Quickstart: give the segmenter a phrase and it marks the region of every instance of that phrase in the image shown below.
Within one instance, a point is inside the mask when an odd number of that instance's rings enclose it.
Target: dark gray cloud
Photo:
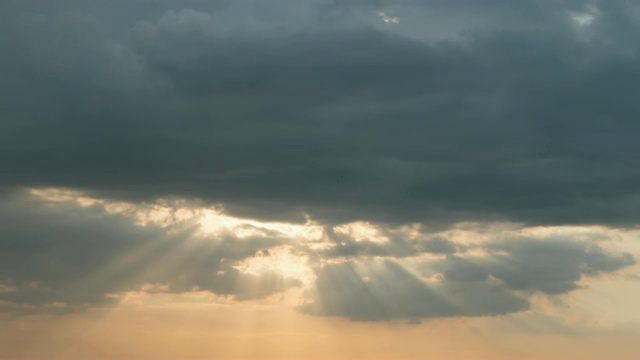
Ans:
[[[24,4],[4,5],[12,16],[1,26],[10,36],[3,40],[2,130],[1,143],[2,186],[49,185],[76,187],[130,199],[174,195],[225,203],[237,214],[303,220],[305,212],[326,223],[361,219],[400,223],[497,219],[536,223],[635,223],[638,212],[638,173],[635,161],[638,105],[633,96],[638,77],[637,45],[619,34],[637,34],[637,22],[631,21],[633,4],[618,1],[597,3],[597,16],[582,31],[569,13],[587,10],[574,2],[478,3],[367,2],[347,10],[333,23],[319,15],[327,2],[303,2],[291,7],[277,1],[268,6],[241,2],[189,3],[194,9],[172,9],[164,2],[125,4],[132,9],[127,25],[99,7],[66,2],[35,10]],[[477,18],[506,19],[502,25],[478,24],[473,33],[434,44],[420,41],[381,23],[375,14],[378,8],[414,8],[416,12],[431,10],[452,14],[477,14]],[[510,26],[529,14],[531,27]]]
[[[424,260],[413,273],[393,260],[358,260],[320,266],[316,268],[317,279],[314,287],[308,294],[308,302],[300,306],[300,310],[313,315],[346,317],[358,321],[377,321],[401,318],[410,320],[417,318],[460,316],[491,316],[521,311],[529,309],[528,298],[535,292],[551,295],[566,293],[579,288],[579,282],[585,277],[611,272],[635,264],[634,258],[629,253],[617,254],[609,253],[591,242],[560,238],[531,239],[526,237],[507,240],[494,240],[486,244],[487,253],[483,255],[450,255],[440,260]]]
[[[611,272],[635,262],[630,254],[613,255],[592,244],[572,239],[490,241],[485,256],[473,257],[453,240],[427,235],[411,240],[385,232],[390,241],[360,240],[333,233],[331,226],[361,219],[388,226],[420,222],[432,231],[463,221],[515,221],[525,225],[584,224],[635,226],[640,212],[640,178],[636,89],[640,76],[638,5],[627,1],[595,1],[592,7],[578,1],[350,1],[157,1],[24,1],[0,2],[0,98],[0,282],[7,286],[0,300],[39,306],[59,302],[80,305],[105,302],[105,294],[137,288],[145,283],[166,283],[174,293],[198,288],[242,299],[261,298],[301,283],[273,272],[249,276],[232,265],[257,253],[289,242],[316,265],[316,290],[299,310],[316,315],[345,316],[355,320],[414,319],[423,317],[496,315],[526,309],[530,293],[561,294],[577,288],[582,277]],[[168,197],[196,199],[204,204],[222,203],[230,214],[305,222],[308,216],[323,225],[333,246],[320,251],[273,236],[238,240],[229,234],[203,243],[194,237],[195,224],[184,224],[170,233],[156,226],[139,227],[120,215],[108,214],[99,206],[80,209],[69,204],[47,207],[13,193],[21,187],[57,186],[81,189],[87,194],[136,202]],[[420,269],[438,281],[422,279],[399,265],[401,260],[427,253],[437,258]],[[378,11],[400,18],[400,24],[384,24]],[[347,263],[319,265],[329,258]],[[579,15],[589,23],[581,26],[574,18]]]
[[[423,253],[442,254],[451,254],[463,249],[450,240],[437,236],[425,235],[414,239],[410,239],[404,234],[391,231],[384,229],[380,229],[380,237],[385,240],[366,238],[368,239],[355,239],[348,234],[340,233],[336,233],[332,227],[326,226],[324,231],[328,239],[332,242],[332,246],[326,249],[314,252],[321,258],[331,258],[342,257],[346,258],[369,257],[384,257],[403,258],[412,256],[416,256]]]
[[[486,245],[487,254],[480,256],[449,255],[447,259],[426,266],[427,273],[440,272],[446,280],[454,282],[483,281],[491,277],[503,282],[508,289],[551,294],[561,294],[580,288],[579,282],[586,276],[596,276],[600,274],[614,271],[635,264],[635,258],[629,253],[615,254],[609,253],[593,242],[576,240],[564,237],[549,237],[542,239],[518,238],[492,241]]]
[[[526,300],[495,284],[475,282],[462,283],[456,282],[440,282],[429,284],[421,280],[393,261],[382,261],[360,264],[346,263],[327,265],[317,270],[316,288],[310,292],[311,302],[300,306],[301,311],[314,315],[347,317],[357,321],[378,321],[399,318],[409,319],[430,317],[498,315],[527,309],[528,305]]]
[[[596,275],[600,273],[614,271],[635,264],[633,256],[628,253],[617,255],[608,254],[601,248],[594,244],[563,239],[550,238],[543,241],[517,239],[491,245],[493,249],[504,252],[504,254],[497,254],[479,267],[485,267],[485,271],[506,283],[512,289],[525,289],[552,294],[564,293],[579,288],[577,283],[584,275]]]
[[[447,239],[439,237],[435,237],[433,238],[423,239],[418,241],[417,247],[420,252],[436,253],[443,254],[454,253],[458,250],[455,244]]]

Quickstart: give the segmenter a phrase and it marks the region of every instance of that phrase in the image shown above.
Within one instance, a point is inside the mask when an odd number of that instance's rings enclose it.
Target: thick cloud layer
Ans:
[[[612,254],[591,240],[559,236],[536,237],[490,235],[478,245],[438,233],[462,222],[510,222],[522,225],[601,224],[613,227],[636,227],[640,216],[640,175],[636,88],[640,78],[640,54],[636,39],[640,33],[640,7],[630,1],[561,2],[465,1],[184,1],[106,2],[25,0],[0,2],[0,104],[0,307],[8,310],[78,308],[106,303],[131,290],[180,292],[207,291],[239,300],[263,299],[293,288],[306,288],[299,312],[361,320],[412,319],[426,317],[499,315],[528,309],[533,294],[562,295],[580,287],[584,278],[613,272],[635,263],[631,254]],[[196,216],[170,224],[137,224],[131,213],[112,211],[119,201],[134,209],[161,199],[175,199],[174,212],[186,203],[203,208],[222,205],[227,215],[251,217],[235,230],[203,235],[206,219]],[[26,196],[23,189],[49,187],[81,190],[68,200],[49,204]],[[313,240],[281,230],[295,223],[320,235]],[[254,219],[291,221],[278,231]],[[82,205],[82,196],[94,199],[91,206]],[[293,264],[276,266],[279,256]]]
[[[4,5],[2,52],[2,122],[0,162],[2,188],[29,185],[77,187],[127,199],[182,195],[225,204],[230,211],[245,215],[303,220],[305,214],[331,224],[360,219],[399,223],[496,219],[535,223],[635,223],[638,215],[637,124],[634,91],[640,72],[633,34],[638,34],[635,5],[622,1],[597,2],[592,8],[570,2],[497,2],[481,6],[474,2],[362,2],[348,6],[317,1],[257,3],[257,1],[184,3],[193,9],[172,8],[167,2],[118,3],[110,11],[98,5],[58,2],[39,8],[40,2],[10,2]],[[430,13],[450,17],[452,25],[429,39],[429,24],[421,27],[415,16]],[[400,18],[400,24],[385,24],[377,13],[382,10]],[[126,7],[126,17],[114,16]]]

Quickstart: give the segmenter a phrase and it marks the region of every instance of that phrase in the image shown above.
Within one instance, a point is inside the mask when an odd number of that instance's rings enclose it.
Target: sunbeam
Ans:
[[[0,359],[68,359],[373,360],[441,359],[460,360],[639,360],[640,299],[640,176],[639,155],[640,4],[627,0],[550,1],[254,0],[212,1],[0,0],[0,273]]]

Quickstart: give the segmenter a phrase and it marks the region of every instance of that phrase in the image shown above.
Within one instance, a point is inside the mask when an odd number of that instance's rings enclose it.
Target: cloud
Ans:
[[[357,321],[376,321],[403,318],[411,319],[429,317],[497,315],[526,309],[528,305],[526,300],[498,286],[485,283],[464,283],[444,282],[430,284],[418,278],[396,263],[391,261],[358,264],[346,263],[327,265],[317,270],[316,288],[311,292],[311,301],[299,307],[301,311],[315,315],[347,317]]]
[[[581,286],[581,278],[612,272],[635,263],[631,254],[614,255],[580,237],[547,236],[540,240],[518,235],[505,240],[487,230],[480,245],[438,233],[464,222],[487,224],[502,222],[525,227],[567,225],[636,226],[640,207],[636,161],[639,105],[634,95],[640,75],[638,53],[638,7],[626,1],[567,2],[381,1],[334,2],[330,1],[269,2],[240,1],[130,2],[101,3],[66,0],[58,2],[30,1],[0,3],[0,49],[0,147],[0,300],[8,304],[75,308],[110,301],[105,295],[139,288],[144,284],[164,284],[171,293],[196,288],[239,299],[263,298],[296,286],[316,285],[300,311],[359,320],[414,319],[425,317],[497,315],[526,309],[531,293],[564,294]],[[161,199],[174,199],[206,209],[225,208],[218,231],[204,235],[205,221],[199,215],[162,224],[144,207]],[[103,200],[86,205],[65,201],[47,204],[15,194],[24,188],[70,188],[87,198]],[[282,270],[260,263],[285,256],[292,270],[306,261],[317,278],[284,275]],[[403,19],[392,27],[380,22],[379,12]],[[576,26],[575,14],[593,13],[587,25]],[[311,231],[319,237],[304,240],[299,231]],[[282,226],[299,226],[285,237]],[[401,227],[415,227],[415,235],[400,231]],[[127,211],[112,210],[123,203]]]
[[[299,279],[290,277],[277,269],[255,273],[241,271],[235,267],[238,262],[287,241],[273,236],[268,238],[256,236],[237,238],[230,232],[212,235],[201,234],[198,230],[201,225],[188,219],[166,227],[151,223],[144,225],[134,223],[135,219],[106,211],[105,206],[88,204],[84,207],[69,201],[48,203],[23,195],[15,194],[11,197],[4,197],[0,209],[0,298],[22,309],[38,310],[50,303],[64,304],[66,310],[109,304],[117,300],[107,295],[136,289],[145,284],[165,284],[168,292],[185,292],[196,288],[241,300],[262,298],[301,284]]]
[[[438,237],[434,237],[436,238],[426,239],[420,241],[419,248],[422,252],[439,253],[443,254],[452,253],[456,252],[456,245],[447,239]]]
[[[229,211],[246,216],[304,221],[305,213],[328,224],[364,220],[399,223],[419,222],[450,223],[466,220],[508,220],[534,224],[633,224],[638,211],[635,167],[628,165],[635,150],[636,102],[629,96],[638,73],[633,55],[609,42],[624,6],[597,4],[599,14],[591,26],[598,41],[582,42],[569,25],[550,27],[553,31],[483,27],[468,36],[434,45],[362,23],[323,27],[316,2],[299,6],[307,25],[285,22],[277,2],[263,15],[252,13],[240,2],[233,6],[220,3],[215,9],[170,10],[129,23],[128,31],[115,31],[112,18],[87,8],[85,13],[68,13],[54,7],[37,15],[15,6],[13,20],[3,25],[13,36],[3,43],[5,70],[2,143],[3,187],[31,185],[77,187],[131,200],[177,195],[226,204]],[[533,4],[483,6],[478,16],[502,16],[509,19],[531,10],[538,25],[574,21],[552,16],[550,9],[572,11],[572,6]],[[454,14],[460,9],[436,2],[432,8]],[[423,12],[425,5],[406,3]],[[635,32],[631,22],[620,23]],[[135,5],[141,14],[145,6]]]
[[[578,288],[580,279],[585,276],[591,276],[606,272],[611,272],[635,264],[634,257],[630,253],[614,254],[608,253],[596,244],[564,238],[533,239],[519,238],[495,242],[488,247],[496,252],[484,259],[476,259],[476,263],[472,265],[454,262],[449,270],[450,274],[469,274],[469,270],[476,266],[475,274],[490,275],[501,280],[511,289],[538,291],[549,294],[558,294],[565,293]]]
[[[441,260],[424,260],[417,265],[418,273],[410,271],[415,265],[388,260],[355,260],[325,265],[315,268],[317,279],[314,288],[308,292],[308,302],[300,306],[300,310],[313,315],[346,317],[358,321],[377,321],[401,318],[405,319],[460,316],[489,316],[517,312],[529,309],[528,298],[536,292],[553,295],[565,293],[577,289],[581,278],[614,271],[635,264],[634,258],[628,253],[618,255],[609,253],[590,242],[559,238],[533,239],[495,240],[488,244],[488,249],[497,251],[479,255],[450,255]]]
[[[378,224],[358,223],[323,228],[311,223],[304,225],[265,222],[231,217],[217,209],[201,208],[202,203],[163,200],[153,203],[130,203],[90,197],[80,192],[57,189],[38,189],[5,196],[0,207],[0,297],[3,311],[69,312],[99,306],[114,306],[131,292],[180,294],[195,291],[208,292],[237,301],[263,299],[295,287],[304,291],[298,311],[320,316],[340,316],[359,321],[407,320],[434,317],[501,315],[528,309],[528,299],[537,293],[556,295],[577,289],[584,278],[613,272],[636,263],[629,253],[618,254],[605,251],[599,244],[605,241],[602,237],[563,237],[561,231],[542,231],[539,237],[517,237],[517,233],[536,234],[530,228],[492,232],[479,243],[462,246],[447,232],[422,232],[417,228],[389,228]]]

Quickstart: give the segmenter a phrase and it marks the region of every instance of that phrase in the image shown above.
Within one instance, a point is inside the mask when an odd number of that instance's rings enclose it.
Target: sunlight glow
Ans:
[[[591,25],[597,16],[599,12],[598,8],[594,4],[590,4],[586,6],[584,11],[580,12],[574,12],[570,13],[571,18],[580,26],[586,26]]]
[[[17,291],[17,288],[14,286],[0,283],[0,293],[12,293]]]
[[[202,290],[195,288],[190,291],[175,293],[166,292],[168,289],[157,291],[157,289],[145,289],[144,286],[138,290],[116,293],[107,295],[108,298],[117,299],[119,307],[133,306],[164,305],[197,304],[230,304],[233,300],[215,294],[209,291]]]
[[[396,24],[400,23],[400,18],[396,16],[392,16],[383,11],[381,11],[377,13],[385,23],[392,24]]]
[[[231,232],[235,236],[239,238],[258,237],[277,235],[282,237],[304,241],[317,241],[323,238],[323,231],[322,227],[311,222],[310,221],[303,225],[290,224],[277,222],[261,222],[256,220],[239,218],[226,215],[219,211],[204,208],[201,212],[200,223],[202,234],[220,234],[226,232]]]
[[[163,227],[170,227],[182,223],[193,222],[199,225],[200,234],[204,236],[221,236],[227,233],[239,238],[276,236],[301,241],[315,242],[323,239],[323,228],[309,220],[303,225],[277,222],[265,222],[226,215],[222,207],[200,207],[185,200],[173,199],[161,199],[154,203],[147,203],[135,204],[126,202],[112,201],[88,196],[80,191],[68,189],[54,188],[34,188],[28,190],[31,194],[39,198],[52,203],[73,203],[83,207],[100,206],[104,208],[107,213],[121,215],[131,218],[138,226],[146,226],[153,225]]]
[[[370,241],[378,243],[383,243],[388,241],[388,238],[382,234],[380,228],[368,222],[361,221],[357,222],[354,222],[333,227],[333,231],[337,234],[347,236],[351,238],[356,241]]]
[[[259,252],[255,256],[242,261],[236,265],[234,267],[242,272],[253,275],[259,275],[265,273],[275,272],[280,274],[284,277],[288,277],[297,279],[301,281],[306,285],[310,285],[315,280],[314,275],[308,264],[308,257],[294,254],[290,246],[279,247]]]

